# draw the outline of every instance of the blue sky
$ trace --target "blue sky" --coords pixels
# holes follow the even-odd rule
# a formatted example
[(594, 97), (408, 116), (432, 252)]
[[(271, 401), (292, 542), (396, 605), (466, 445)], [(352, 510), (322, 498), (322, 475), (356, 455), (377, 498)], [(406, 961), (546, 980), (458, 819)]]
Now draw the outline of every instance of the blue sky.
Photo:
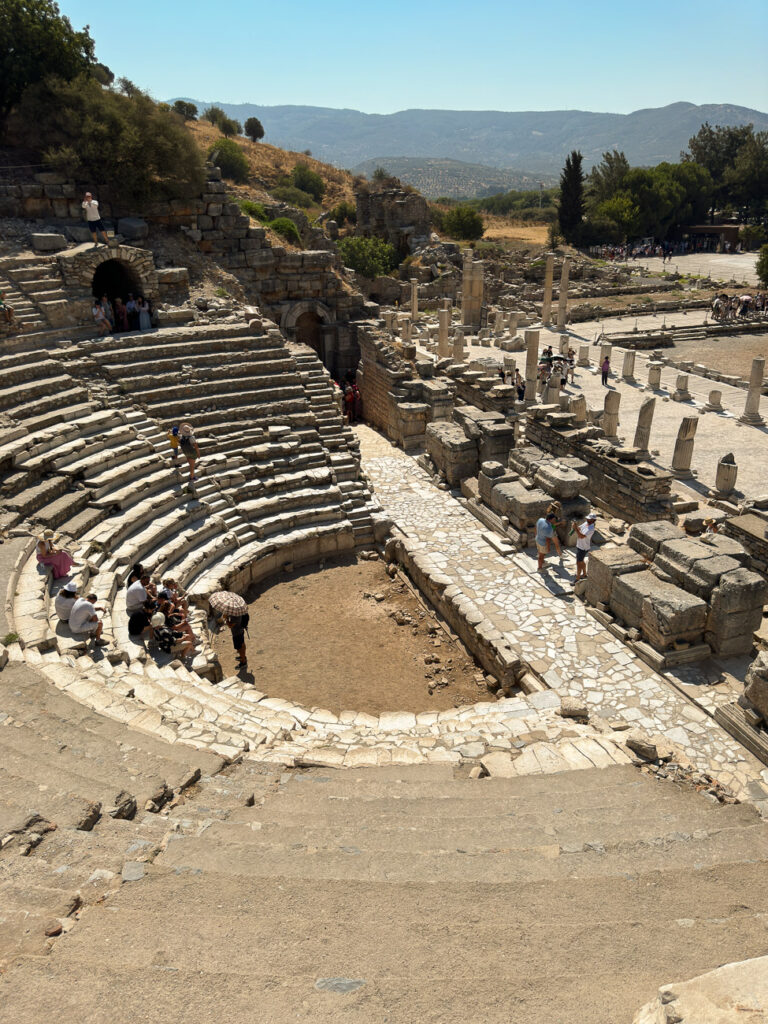
[(258, 0), (132, 0), (131, 4), (114, 0), (59, 0), (61, 9), (78, 28), (89, 23), (99, 59), (160, 99), (184, 95), (210, 101), (350, 107), (374, 114), (412, 108), (527, 110), (580, 109), (623, 113), (682, 100), (698, 103), (730, 103), (768, 111), (768, 0), (610, 0), (550, 0), (546, 3), (515, 0), (390, 0), (380, 3), (344, 0), (278, 2)]

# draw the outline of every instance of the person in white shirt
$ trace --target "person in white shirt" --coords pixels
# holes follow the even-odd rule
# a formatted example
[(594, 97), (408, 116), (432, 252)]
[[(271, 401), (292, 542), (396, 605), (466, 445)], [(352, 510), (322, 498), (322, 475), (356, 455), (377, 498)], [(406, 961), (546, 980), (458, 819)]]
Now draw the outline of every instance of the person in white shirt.
[(77, 599), (77, 585), (73, 580), (64, 585), (55, 597), (54, 604), (55, 612), (60, 620), (68, 622), (72, 608)]
[(126, 609), (129, 615), (142, 609), (149, 596), (146, 586), (150, 580), (149, 575), (142, 575), (140, 579), (131, 584), (127, 589), (126, 594)]
[(89, 229), (92, 235), (94, 246), (98, 245), (98, 233), (100, 232), (104, 240), (104, 244), (109, 245), (109, 240), (100, 214), (98, 201), (94, 199), (91, 193), (87, 192), (82, 203)]
[(78, 598), (71, 609), (69, 617), (69, 627), (74, 637), (81, 638), (90, 638), (99, 646), (106, 646), (106, 641), (101, 638), (103, 623), (97, 618), (95, 605), (97, 600), (96, 594), (90, 594), (85, 598)]
[(583, 523), (576, 527), (577, 538), (576, 545), (576, 565), (577, 569), (576, 580), (587, 577), (587, 557), (591, 547), (592, 537), (595, 531), (596, 514), (589, 514)]

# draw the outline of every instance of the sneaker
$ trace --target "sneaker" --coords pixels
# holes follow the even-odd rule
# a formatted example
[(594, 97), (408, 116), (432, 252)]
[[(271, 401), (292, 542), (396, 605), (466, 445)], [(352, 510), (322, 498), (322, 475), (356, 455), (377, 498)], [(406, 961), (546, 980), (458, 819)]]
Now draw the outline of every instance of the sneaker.
[(97, 638), (93, 641), (95, 646), (101, 647), (105, 647), (109, 645), (109, 641), (102, 638)]

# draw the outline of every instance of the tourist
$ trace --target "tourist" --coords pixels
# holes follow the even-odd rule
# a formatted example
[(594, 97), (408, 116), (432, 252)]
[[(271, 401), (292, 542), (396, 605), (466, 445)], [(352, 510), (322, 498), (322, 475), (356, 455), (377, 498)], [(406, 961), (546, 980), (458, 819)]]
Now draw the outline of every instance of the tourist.
[(610, 373), (610, 358), (606, 355), (601, 366), (602, 385), (608, 387), (608, 380)]
[(556, 519), (556, 513), (548, 512), (545, 517), (539, 518), (536, 524), (536, 543), (538, 559), (538, 572), (544, 572), (544, 559), (551, 549), (552, 542), (562, 562), (562, 552), (559, 540), (556, 534), (554, 526)]
[(128, 293), (126, 304), (126, 309), (128, 318), (129, 330), (131, 331), (135, 331), (139, 329), (139, 311), (138, 304), (132, 293)]
[(572, 386), (575, 382), (575, 358), (576, 354), (574, 348), (569, 348), (567, 353), (568, 363), (568, 373)]
[(167, 434), (167, 439), (169, 442), (171, 449), (174, 467), (176, 467), (178, 462), (178, 452), (180, 444), (179, 437), (179, 427), (174, 425)]
[(245, 632), (248, 626), (250, 617), (247, 612), (242, 615), (229, 617), (226, 620), (226, 625), (231, 629), (233, 646), (238, 658), (237, 666), (239, 670), (247, 669), (247, 657), (245, 643)]
[(135, 582), (141, 579), (141, 577), (145, 575), (145, 571), (141, 563), (134, 563), (125, 582), (126, 588), (128, 588)]
[(117, 297), (114, 304), (115, 328), (117, 332), (126, 332), (129, 328), (129, 323), (127, 309), (123, 303), (121, 298)]
[(77, 639), (92, 639), (97, 646), (106, 646), (108, 642), (101, 638), (103, 624), (95, 613), (104, 609), (94, 607), (98, 597), (94, 594), (90, 594), (85, 598), (78, 598), (71, 609), (68, 621), (71, 633)]
[(67, 576), (76, 562), (66, 550), (55, 546), (55, 535), (53, 530), (46, 528), (37, 543), (37, 562), (51, 568), (54, 580)]
[(347, 418), (347, 422), (352, 426), (355, 422), (355, 400), (353, 390), (348, 384), (345, 389), (344, 399)]
[(356, 384), (353, 385), (354, 401), (354, 413), (356, 422), (361, 422), (362, 418), (362, 397)]
[(713, 536), (719, 532), (719, 525), (714, 518), (709, 518), (704, 520), (704, 532), (705, 536)]
[(0, 315), (2, 315), (9, 326), (12, 323), (14, 315), (13, 307), (9, 306), (6, 301), (4, 293), (0, 291)]
[(179, 608), (186, 614), (188, 611), (188, 604), (186, 600), (186, 595), (183, 589), (174, 578), (167, 578), (162, 580), (162, 586), (171, 596), (170, 598), (173, 602), (175, 607)]
[(55, 597), (54, 604), (55, 611), (59, 619), (64, 622), (68, 622), (73, 605), (77, 598), (77, 584), (73, 581), (69, 581), (60, 590)]
[(94, 199), (91, 193), (87, 192), (82, 203), (82, 207), (85, 212), (86, 220), (93, 239), (94, 247), (98, 245), (98, 233), (101, 233), (104, 240), (104, 244), (109, 245), (109, 240), (100, 214), (98, 201)]
[(115, 316), (113, 307), (111, 302), (106, 294), (101, 297), (100, 303), (101, 307), (110, 325), (111, 330), (114, 330), (115, 324)]
[[(194, 648), (198, 641), (187, 618), (185, 613), (173, 603), (171, 599), (163, 597), (163, 590), (158, 593), (158, 609), (165, 617), (167, 625), (172, 629), (180, 633), (187, 638), (188, 643)], [(170, 590), (165, 592), (170, 594)]]
[(596, 515), (591, 512), (586, 518), (576, 529), (577, 536), (576, 547), (576, 580), (587, 577), (587, 558), (591, 548), (592, 537), (596, 528)]
[(192, 426), (189, 422), (184, 422), (179, 425), (179, 437), (181, 450), (188, 462), (189, 470), (189, 487), (193, 489), (195, 481), (195, 464), (200, 455), (199, 447), (195, 438)]
[(151, 315), (151, 307), (148, 301), (142, 297), (139, 297), (138, 301), (139, 321), (139, 329), (142, 331), (147, 331), (152, 328)]
[(126, 594), (126, 609), (129, 615), (142, 609), (145, 604), (150, 598), (149, 587), (151, 581), (149, 574), (143, 573), (140, 579), (130, 584), (127, 589)]
[(99, 331), (100, 337), (111, 333), (111, 326), (100, 303), (95, 298), (92, 310), (92, 314)]
[(151, 620), (154, 610), (154, 603), (148, 600), (143, 606), (132, 613), (129, 618), (128, 627), (129, 636), (141, 638), (147, 633), (151, 633)]
[(158, 647), (165, 653), (181, 653), (186, 655), (194, 652), (194, 644), (184, 640), (184, 634), (167, 624), (165, 615), (158, 611), (152, 617), (150, 621), (154, 639)]

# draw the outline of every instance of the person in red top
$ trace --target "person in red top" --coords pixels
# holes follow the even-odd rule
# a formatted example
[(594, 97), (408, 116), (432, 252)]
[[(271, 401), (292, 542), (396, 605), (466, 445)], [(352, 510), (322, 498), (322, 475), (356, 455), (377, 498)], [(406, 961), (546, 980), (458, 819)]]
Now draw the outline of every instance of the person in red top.
[(355, 420), (355, 398), (354, 393), (351, 387), (347, 386), (344, 397), (345, 407), (349, 424), (354, 424)]

